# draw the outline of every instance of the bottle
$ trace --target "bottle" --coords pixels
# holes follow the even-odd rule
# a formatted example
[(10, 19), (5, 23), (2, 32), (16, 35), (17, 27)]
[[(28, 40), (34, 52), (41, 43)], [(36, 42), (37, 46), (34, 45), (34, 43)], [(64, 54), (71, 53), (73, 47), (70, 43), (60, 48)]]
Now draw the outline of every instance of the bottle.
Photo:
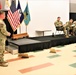
[(52, 37), (54, 37), (54, 33), (52, 33)]

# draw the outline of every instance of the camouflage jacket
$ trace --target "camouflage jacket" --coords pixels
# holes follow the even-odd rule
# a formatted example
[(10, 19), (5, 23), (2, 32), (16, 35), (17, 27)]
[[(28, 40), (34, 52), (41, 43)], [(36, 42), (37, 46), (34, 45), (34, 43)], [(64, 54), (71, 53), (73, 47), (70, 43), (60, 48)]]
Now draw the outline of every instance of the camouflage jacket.
[(55, 21), (54, 24), (55, 26), (59, 26), (63, 25), (62, 21)]
[(72, 27), (73, 23), (69, 22), (66, 22), (66, 27)]
[(8, 36), (8, 31), (6, 30), (6, 26), (4, 22), (1, 20), (0, 21), (0, 39), (5, 39), (6, 41), (6, 36)]

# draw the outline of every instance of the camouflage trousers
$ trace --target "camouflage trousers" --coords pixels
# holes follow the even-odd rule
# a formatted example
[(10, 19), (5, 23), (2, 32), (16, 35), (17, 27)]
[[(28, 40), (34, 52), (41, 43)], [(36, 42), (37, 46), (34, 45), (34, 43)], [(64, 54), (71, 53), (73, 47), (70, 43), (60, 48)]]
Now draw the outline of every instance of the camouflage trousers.
[(4, 39), (0, 39), (0, 62), (3, 62), (4, 61), (4, 57), (5, 47), (5, 40)]
[(65, 26), (66, 27), (62, 26), (57, 26), (56, 29), (64, 32), (64, 33), (66, 37), (69, 33), (67, 32), (69, 32), (69, 28), (68, 28)]
[(65, 27), (64, 28), (64, 34), (67, 36), (69, 36), (70, 32), (71, 31), (73, 35), (74, 31), (74, 28), (72, 28), (67, 26)]

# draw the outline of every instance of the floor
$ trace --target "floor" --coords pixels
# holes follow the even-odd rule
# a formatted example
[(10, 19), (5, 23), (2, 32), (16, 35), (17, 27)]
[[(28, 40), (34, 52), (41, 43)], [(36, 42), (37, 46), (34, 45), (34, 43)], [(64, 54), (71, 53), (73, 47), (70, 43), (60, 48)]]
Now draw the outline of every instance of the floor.
[(29, 58), (22, 58), (18, 57), (18, 54), (14, 55), (10, 54), (12, 53), (5, 52), (5, 57), (4, 55), (5, 61), (6, 59), (9, 63), (8, 67), (0, 67), (0, 75), (10, 75), (8, 74), (15, 75), (76, 75), (76, 43), (73, 43), (75, 44), (71, 44), (62, 46), (53, 47), (56, 51), (56, 53), (50, 53), (50, 49), (46, 49), (39, 51), (32, 52), (28, 52)]

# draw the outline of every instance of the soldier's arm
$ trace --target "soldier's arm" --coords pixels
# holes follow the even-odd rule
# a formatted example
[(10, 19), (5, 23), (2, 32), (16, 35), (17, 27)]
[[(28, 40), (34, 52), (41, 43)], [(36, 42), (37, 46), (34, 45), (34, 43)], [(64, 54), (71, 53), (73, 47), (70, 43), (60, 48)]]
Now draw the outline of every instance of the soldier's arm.
[(0, 24), (0, 31), (3, 35), (8, 36), (10, 36), (10, 33), (8, 32), (4, 26), (4, 24)]
[(63, 25), (63, 22), (61, 22), (61, 25)]
[(66, 22), (66, 26), (67, 25), (70, 23)]
[(54, 22), (54, 25), (57, 26), (57, 22)]
[(65, 25), (68, 26), (68, 22), (67, 21)]
[(58, 25), (63, 26), (63, 22), (60, 21), (60, 24)]

